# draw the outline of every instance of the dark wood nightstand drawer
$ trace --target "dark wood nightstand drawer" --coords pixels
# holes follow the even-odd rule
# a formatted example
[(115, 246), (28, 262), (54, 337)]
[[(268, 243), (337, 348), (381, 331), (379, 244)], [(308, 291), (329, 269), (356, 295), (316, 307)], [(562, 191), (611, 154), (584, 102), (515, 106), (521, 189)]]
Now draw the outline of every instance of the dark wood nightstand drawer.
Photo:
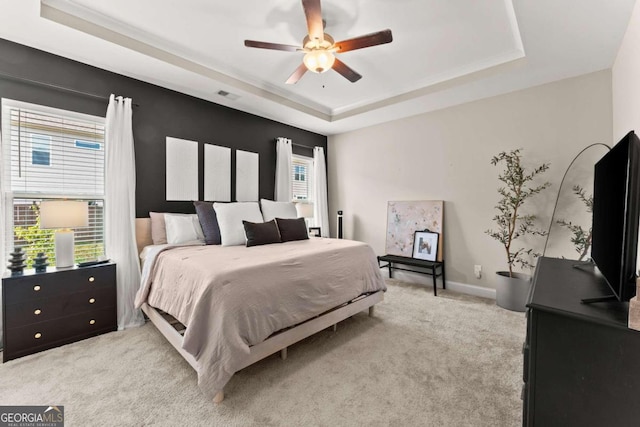
[(5, 316), (6, 328), (10, 329), (31, 324), (49, 321), (54, 319), (84, 312), (89, 312), (98, 310), (109, 307), (116, 307), (116, 293), (114, 287), (101, 287), (96, 289), (79, 292), (67, 295), (44, 299), (35, 299), (15, 304), (9, 304), (5, 306)]
[(25, 271), (24, 276), (5, 276), (2, 280), (2, 295), (4, 343), (3, 362), (117, 329), (117, 302), (116, 265), (111, 263), (88, 267), (64, 269), (51, 269), (44, 273), (36, 273), (32, 270)]
[(4, 340), (5, 344), (4, 357), (5, 361), (21, 356), (72, 342), (108, 331), (117, 329), (115, 306), (103, 309), (74, 315), (47, 322), (36, 323), (12, 329), (5, 329)]
[(115, 263), (100, 266), (85, 268), (80, 268), (28, 275), (21, 277), (12, 277), (3, 279), (4, 304), (12, 304), (35, 299), (45, 299), (91, 289), (113, 285), (116, 281), (115, 274)]

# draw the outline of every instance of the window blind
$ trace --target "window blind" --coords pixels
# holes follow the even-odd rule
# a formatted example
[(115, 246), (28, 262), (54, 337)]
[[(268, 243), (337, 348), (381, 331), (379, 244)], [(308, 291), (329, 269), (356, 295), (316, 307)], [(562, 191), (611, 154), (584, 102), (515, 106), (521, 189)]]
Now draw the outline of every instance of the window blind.
[(9, 249), (20, 246), (27, 252), (28, 267), (32, 265), (33, 258), (41, 251), (48, 255), (50, 265), (55, 262), (53, 235), (56, 230), (40, 230), (39, 207), (41, 201), (51, 199), (86, 200), (89, 205), (89, 226), (75, 229), (75, 258), (77, 262), (93, 259), (104, 254), (104, 196), (105, 178), (104, 119), (36, 105), (3, 100), (3, 128), (5, 132), (3, 146), (7, 181), (4, 190), (10, 192), (5, 199), (13, 202), (13, 221), (9, 225), (8, 236), (13, 235), (12, 241), (6, 243)]
[(313, 175), (311, 172), (313, 165), (313, 159), (300, 156), (293, 156), (292, 161), (292, 181), (293, 199), (298, 200), (313, 201), (312, 192), (311, 179)]
[(17, 108), (9, 108), (9, 130), (8, 134), (10, 147), (10, 189), (16, 194), (46, 194), (60, 196), (104, 195), (104, 124), (79, 120), (58, 115), (49, 114)]

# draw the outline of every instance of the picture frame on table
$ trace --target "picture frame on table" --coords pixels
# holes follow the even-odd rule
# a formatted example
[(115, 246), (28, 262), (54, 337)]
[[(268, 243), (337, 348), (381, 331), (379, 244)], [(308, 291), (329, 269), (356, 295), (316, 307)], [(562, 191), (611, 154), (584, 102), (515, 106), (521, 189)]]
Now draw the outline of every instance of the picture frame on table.
[(419, 259), (436, 262), (437, 258), (438, 248), (439, 233), (428, 230), (416, 231), (414, 235), (414, 241), (412, 258)]
[(309, 227), (308, 230), (309, 236), (312, 237), (321, 237), (321, 227)]

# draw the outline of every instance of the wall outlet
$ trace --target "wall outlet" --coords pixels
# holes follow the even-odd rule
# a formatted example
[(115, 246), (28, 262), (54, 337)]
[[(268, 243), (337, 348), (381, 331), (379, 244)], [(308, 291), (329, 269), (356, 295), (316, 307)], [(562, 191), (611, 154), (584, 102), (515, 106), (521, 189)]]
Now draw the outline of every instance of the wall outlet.
[(481, 278), (482, 274), (482, 269), (481, 265), (474, 265), (474, 273), (476, 278), (479, 279)]

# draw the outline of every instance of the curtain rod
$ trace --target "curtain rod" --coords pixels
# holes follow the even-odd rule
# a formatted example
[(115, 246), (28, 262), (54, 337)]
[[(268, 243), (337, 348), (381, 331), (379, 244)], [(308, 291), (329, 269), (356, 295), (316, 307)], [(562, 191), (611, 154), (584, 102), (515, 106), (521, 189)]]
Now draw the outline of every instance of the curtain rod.
[[(295, 143), (291, 141), (291, 145), (294, 146), (303, 148), (311, 150), (315, 149), (313, 148), (315, 147), (311, 147), (304, 145)], [(278, 139), (273, 140), (277, 142)], [(279, 138), (283, 138), (285, 137), (277, 137)], [(286, 139), (288, 139), (288, 138), (284, 138)]]
[[(22, 82), (38, 86), (46, 87), (52, 89), (92, 98), (99, 99), (105, 101), (109, 101), (109, 97), (81, 91), (53, 84), (16, 76), (4, 73), (0, 73), (0, 78)], [(133, 103), (132, 104), (133, 107), (139, 107), (139, 104)]]
[(311, 147), (304, 145), (291, 142), (292, 146), (300, 147), (303, 148), (313, 150), (314, 148), (315, 147)]

